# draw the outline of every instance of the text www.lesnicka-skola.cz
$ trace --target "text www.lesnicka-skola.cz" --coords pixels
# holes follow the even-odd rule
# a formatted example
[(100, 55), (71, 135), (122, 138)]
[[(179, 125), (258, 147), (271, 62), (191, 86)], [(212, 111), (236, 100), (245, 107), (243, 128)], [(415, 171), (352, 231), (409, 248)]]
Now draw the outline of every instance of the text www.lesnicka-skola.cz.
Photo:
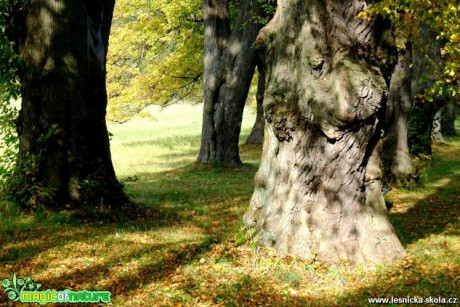
[(431, 297), (426, 298), (416, 297), (405, 297), (403, 298), (395, 297), (385, 298), (368, 298), (368, 303), (373, 304), (458, 304), (458, 298)]

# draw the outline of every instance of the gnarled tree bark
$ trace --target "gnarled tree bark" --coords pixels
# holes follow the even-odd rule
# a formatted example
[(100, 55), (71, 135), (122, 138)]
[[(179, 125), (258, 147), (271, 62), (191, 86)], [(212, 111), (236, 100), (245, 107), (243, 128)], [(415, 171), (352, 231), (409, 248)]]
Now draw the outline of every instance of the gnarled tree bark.
[(126, 200), (121, 187), (116, 178), (111, 159), (108, 133), (105, 121), (107, 98), (105, 83), (105, 65), (114, 1), (36, 0), (28, 4), (24, 27), (24, 37), (11, 37), (19, 42), (19, 52), (24, 60), (26, 68), (20, 77), (22, 85), (22, 107), (18, 126), (20, 142), (17, 179), (13, 189), (20, 201), (30, 206), (43, 205), (55, 207), (62, 207), (68, 204), (78, 205), (86, 203), (116, 206)]
[(266, 127), (262, 161), (255, 178), (255, 188), (250, 207), (244, 218), (246, 227), (254, 227), (259, 242), (283, 252), (291, 253), (307, 259), (318, 259), (326, 261), (375, 262), (396, 260), (404, 256), (404, 251), (388, 218), (382, 194), (381, 172), (377, 145), (381, 132), (388, 82), (394, 65), (389, 65), (390, 49), (382, 48), (388, 40), (383, 23), (379, 21), (368, 22), (356, 19), (357, 14), (368, 6), (369, 1), (297, 0), (280, 0), (275, 16), (268, 26), (262, 30), (258, 38), (268, 46), (267, 65), (267, 80), (264, 104)]

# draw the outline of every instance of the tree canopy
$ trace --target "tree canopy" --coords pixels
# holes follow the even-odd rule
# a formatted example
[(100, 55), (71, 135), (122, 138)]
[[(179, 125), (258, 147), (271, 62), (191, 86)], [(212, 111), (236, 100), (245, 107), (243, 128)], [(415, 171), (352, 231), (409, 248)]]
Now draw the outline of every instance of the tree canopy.
[(417, 41), (423, 31), (431, 30), (436, 34), (436, 40), (440, 41), (442, 60), (438, 63), (434, 63), (435, 71), (426, 71), (426, 78), (433, 78), (436, 80), (433, 85), (425, 90), (424, 92), (418, 93), (418, 99), (432, 101), (435, 97), (448, 95), (454, 96), (460, 91), (460, 5), (458, 1), (454, 0), (437, 0), (433, 1), (425, 0), (384, 0), (376, 3), (368, 10), (360, 14), (369, 19), (373, 16), (379, 14), (390, 19), (394, 23), (397, 39), (397, 46), (404, 50), (406, 42)]
[(202, 95), (203, 51), (203, 17), (200, 0), (162, 0), (158, 1), (142, 0), (118, 0), (116, 4), (110, 43), (108, 62), (108, 89), (110, 102), (108, 112), (108, 118), (113, 121), (122, 122), (128, 119), (150, 104), (164, 104), (173, 102), (187, 97), (193, 100), (201, 100)]

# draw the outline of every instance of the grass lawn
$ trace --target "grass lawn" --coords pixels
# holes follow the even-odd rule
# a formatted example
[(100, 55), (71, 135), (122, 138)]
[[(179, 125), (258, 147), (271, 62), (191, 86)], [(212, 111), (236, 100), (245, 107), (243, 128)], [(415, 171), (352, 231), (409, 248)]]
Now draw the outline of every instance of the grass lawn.
[[(40, 290), (111, 290), (113, 306), (184, 306), (188, 305), (209, 306), (306, 306), (356, 306), (367, 305), (367, 299), (373, 297), (455, 297), (460, 298), (460, 136), (447, 138), (448, 144), (437, 146), (430, 165), (421, 175), (422, 186), (409, 189), (394, 188), (387, 196), (394, 204), (390, 217), (408, 254), (407, 259), (394, 264), (350, 266), (346, 263), (331, 265), (319, 262), (307, 262), (289, 257), (279, 258), (270, 250), (254, 248), (240, 229), (242, 217), (248, 206), (253, 188), (252, 178), (257, 169), (261, 147), (241, 145), (242, 160), (246, 163), (241, 169), (194, 165), (199, 146), (201, 106), (177, 105), (154, 113), (155, 119), (139, 119), (120, 125), (110, 125), (114, 164), (120, 179), (125, 183), (127, 195), (140, 207), (139, 212), (128, 213), (117, 222), (106, 219), (91, 218), (64, 211), (58, 213), (18, 214), (14, 206), (3, 204), (0, 210), (0, 279), (12, 278), (14, 272), (24, 278), (29, 275), (43, 286)], [(249, 132), (256, 114), (246, 112), (243, 128), (243, 141)], [(0, 304), (9, 302), (6, 296), (0, 292)]]

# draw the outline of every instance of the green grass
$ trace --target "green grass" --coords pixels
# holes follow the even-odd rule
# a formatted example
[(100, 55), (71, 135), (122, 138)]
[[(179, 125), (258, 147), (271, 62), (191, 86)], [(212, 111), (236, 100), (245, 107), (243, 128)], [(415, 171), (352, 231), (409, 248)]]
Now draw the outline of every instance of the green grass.
[[(202, 112), (202, 105), (177, 104), (163, 109), (156, 107), (153, 112), (153, 120), (148, 118), (132, 120), (124, 124), (115, 124), (109, 125), (109, 130), (112, 134), (112, 152), (114, 164), (118, 175), (121, 178), (138, 174), (150, 174), (174, 169), (191, 164), (196, 160), (200, 143)], [(255, 111), (247, 109), (243, 118), (243, 122), (241, 139), (243, 142), (249, 133), (255, 118)], [(254, 159), (248, 162), (256, 163)]]
[[(113, 133), (112, 148), (117, 175), (125, 182), (127, 195), (140, 205), (136, 212), (127, 212), (125, 217), (116, 222), (79, 215), (65, 210), (57, 213), (20, 214), (11, 203), (0, 208), (0, 279), (11, 278), (14, 272), (23, 277), (29, 275), (45, 289), (110, 290), (114, 306), (177, 306), (181, 305), (216, 306), (305, 306), (357, 306), (366, 305), (368, 297), (439, 297), (460, 297), (460, 220), (460, 137), (447, 138), (448, 144), (437, 146), (431, 163), (422, 176), (422, 185), (411, 189), (393, 189), (388, 195), (394, 206), (390, 218), (408, 254), (408, 258), (395, 264), (351, 266), (345, 263), (330, 265), (319, 262), (308, 262), (288, 257), (280, 258), (272, 251), (242, 244), (244, 235), (240, 230), (242, 217), (248, 206), (253, 189), (253, 177), (258, 165), (261, 147), (241, 145), (242, 160), (247, 164), (240, 168), (201, 166), (194, 163), (198, 152), (201, 115), (200, 107), (178, 105), (154, 114), (157, 120), (137, 119), (122, 125), (110, 125), (109, 130)], [(254, 118), (251, 113), (245, 118), (242, 140), (248, 134)], [(0, 293), (0, 304), (7, 302), (6, 296)]]

